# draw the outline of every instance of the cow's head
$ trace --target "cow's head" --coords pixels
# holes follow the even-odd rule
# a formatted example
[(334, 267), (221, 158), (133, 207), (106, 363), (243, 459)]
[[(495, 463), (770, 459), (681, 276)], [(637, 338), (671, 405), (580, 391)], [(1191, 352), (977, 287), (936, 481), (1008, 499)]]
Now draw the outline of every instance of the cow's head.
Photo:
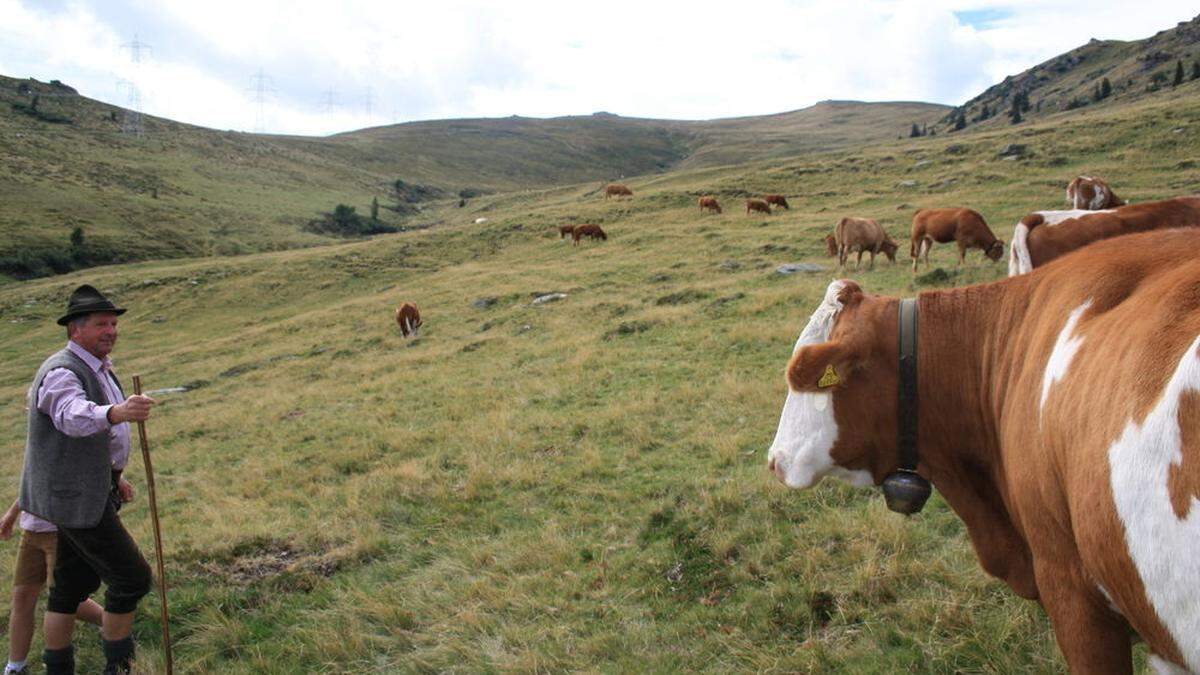
[(985, 251), (985, 255), (994, 262), (1000, 260), (1003, 256), (1003, 252), (1004, 244), (1002, 240), (996, 239)]
[(831, 282), (823, 300), (800, 335), (785, 374), (789, 387), (775, 439), (768, 453), (768, 467), (790, 488), (808, 488), (827, 475), (838, 476), (860, 487), (879, 483), (897, 467), (897, 301), (864, 294), (856, 282), (846, 280)]
[(824, 241), (827, 247), (827, 254), (830, 256), (836, 256), (838, 252), (837, 247), (836, 240), (834, 236), (832, 234), (824, 236)]
[(896, 253), (898, 249), (897, 243), (889, 238), (881, 244), (881, 250), (893, 264), (896, 260)]

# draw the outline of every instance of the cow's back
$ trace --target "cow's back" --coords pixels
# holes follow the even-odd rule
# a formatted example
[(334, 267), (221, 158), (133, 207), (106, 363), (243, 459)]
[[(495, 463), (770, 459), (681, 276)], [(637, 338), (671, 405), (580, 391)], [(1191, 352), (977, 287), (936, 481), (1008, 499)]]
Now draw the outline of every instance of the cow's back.
[[(1022, 320), (1006, 338), (1008, 357), (996, 371), (1001, 384), (990, 389), (1001, 425), (1001, 452), (1017, 522), (1030, 537), (1056, 537), (1079, 550), (1085, 576), (1096, 582), (1098, 603), (1108, 597), (1157, 654), (1185, 659), (1193, 669), (1200, 668), (1200, 263), (1189, 250), (1195, 233), (1177, 230), (1145, 233), (1097, 243), (1015, 279), (1005, 301)], [(1017, 303), (1028, 306), (1023, 313), (1015, 312)]]
[(1200, 227), (1200, 198), (1188, 197), (1122, 206), (1115, 209), (1100, 211), (1061, 221), (1052, 225), (1039, 225), (1030, 228), (1026, 237), (1029, 256), (1033, 267), (1037, 267), (1063, 255), (1097, 241), (1127, 234), (1177, 227)]
[(977, 217), (981, 219), (977, 213), (969, 209), (957, 208), (938, 208), (936, 209), (920, 209), (914, 215), (912, 229), (913, 238), (928, 237), (939, 243), (946, 243), (955, 240), (959, 227), (960, 221), (965, 218)]

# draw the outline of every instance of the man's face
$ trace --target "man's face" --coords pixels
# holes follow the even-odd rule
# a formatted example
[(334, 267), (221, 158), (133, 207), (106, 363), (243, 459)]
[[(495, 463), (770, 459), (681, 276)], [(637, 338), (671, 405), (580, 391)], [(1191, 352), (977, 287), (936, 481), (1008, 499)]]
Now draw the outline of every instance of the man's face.
[(103, 359), (111, 352), (117, 340), (118, 334), (117, 326), (119, 317), (114, 313), (108, 312), (100, 312), (87, 315), (82, 323), (73, 329), (71, 339), (90, 353), (98, 358)]

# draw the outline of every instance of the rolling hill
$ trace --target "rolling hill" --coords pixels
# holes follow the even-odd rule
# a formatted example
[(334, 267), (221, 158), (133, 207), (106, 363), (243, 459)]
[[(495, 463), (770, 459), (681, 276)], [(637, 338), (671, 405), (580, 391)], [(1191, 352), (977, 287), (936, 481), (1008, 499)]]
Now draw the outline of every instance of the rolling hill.
[[(0, 170), (0, 278), (37, 276), (88, 265), (158, 258), (235, 254), (327, 244), (331, 238), (305, 230), (306, 223), (342, 202), (365, 214), (373, 198), (383, 203), (382, 218), (395, 224), (402, 220), (385, 207), (400, 200), (393, 189), (395, 180), (427, 188), (425, 201), (575, 183), (827, 150), (889, 137), (914, 121), (937, 119), (945, 107), (925, 104), (826, 103), (788, 114), (707, 122), (683, 122), (633, 119), (604, 114), (550, 119), (516, 118), (422, 122), (369, 129), (322, 139), (223, 132), (142, 115), (142, 136), (122, 133), (129, 111), (83, 97), (65, 84), (0, 78)], [(419, 215), (402, 219), (408, 228), (435, 223)], [(77, 227), (85, 239), (82, 247), (69, 243)]]
[[(1200, 79), (1200, 15), (1193, 19), (1141, 40), (1127, 41), (1092, 39), (1089, 43), (1048, 60), (990, 87), (945, 116), (937, 127), (939, 131), (948, 131), (953, 128), (955, 116), (962, 112), (968, 125), (998, 126), (1011, 123), (1008, 114), (1015, 96), (1024, 95), (1028, 107), (1021, 112), (1027, 120), (1091, 106), (1101, 108), (1125, 105), (1173, 88), (1177, 66), (1182, 66), (1184, 82)], [(1107, 94), (1103, 94), (1105, 80), (1108, 84)]]

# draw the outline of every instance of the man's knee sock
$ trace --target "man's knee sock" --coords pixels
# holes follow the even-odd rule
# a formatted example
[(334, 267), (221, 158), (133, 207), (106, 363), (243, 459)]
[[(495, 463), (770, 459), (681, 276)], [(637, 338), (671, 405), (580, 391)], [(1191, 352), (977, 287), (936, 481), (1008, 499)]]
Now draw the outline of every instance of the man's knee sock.
[(69, 646), (65, 648), (53, 650), (49, 649), (45, 649), (43, 653), (43, 661), (46, 666), (46, 671), (47, 675), (74, 675), (75, 671), (75, 667), (73, 646)]
[(125, 638), (112, 641), (102, 639), (103, 652), (106, 659), (106, 666), (105, 673), (117, 673), (123, 675), (130, 672), (135, 649), (132, 635)]

